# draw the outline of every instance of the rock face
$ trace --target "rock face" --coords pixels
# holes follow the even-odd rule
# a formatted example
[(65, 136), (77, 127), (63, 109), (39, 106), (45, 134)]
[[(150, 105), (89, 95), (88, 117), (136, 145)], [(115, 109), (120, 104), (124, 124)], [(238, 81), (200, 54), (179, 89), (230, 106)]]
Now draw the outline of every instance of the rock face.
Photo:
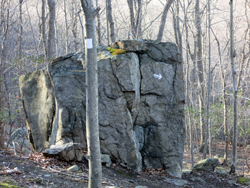
[[(111, 47), (123, 49), (128, 53), (113, 56), (108, 51), (99, 49), (98, 54), (99, 106), (99, 117), (101, 150), (103, 154), (107, 154), (131, 168), (139, 172), (143, 168), (165, 168), (174, 176), (181, 177), (183, 152), (185, 136), (184, 115), (184, 85), (181, 58), (176, 46), (172, 43), (159, 43), (152, 41), (132, 40), (114, 42)], [(85, 91), (85, 65), (83, 53), (76, 53), (58, 58), (49, 64), (47, 69), (34, 72), (21, 77), (19, 81), (26, 117), (29, 139), (33, 150), (37, 150), (51, 146), (65, 144), (70, 142), (79, 143), (81, 148), (86, 148), (85, 111), (86, 100)]]

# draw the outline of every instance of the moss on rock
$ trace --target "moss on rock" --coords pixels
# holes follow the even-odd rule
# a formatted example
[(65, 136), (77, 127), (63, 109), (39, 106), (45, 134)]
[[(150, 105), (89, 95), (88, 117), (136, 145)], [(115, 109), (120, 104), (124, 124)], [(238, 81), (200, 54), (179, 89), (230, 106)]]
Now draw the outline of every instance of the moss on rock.
[(250, 180), (244, 177), (239, 177), (237, 181), (239, 182), (237, 183), (244, 184)]
[(4, 183), (0, 183), (0, 188), (23, 188), (18, 186), (17, 186), (7, 183), (6, 183), (2, 182)]
[(109, 47), (106, 49), (111, 53), (113, 54), (111, 55), (115, 55), (122, 54), (126, 53), (126, 50), (118, 49), (113, 48)]

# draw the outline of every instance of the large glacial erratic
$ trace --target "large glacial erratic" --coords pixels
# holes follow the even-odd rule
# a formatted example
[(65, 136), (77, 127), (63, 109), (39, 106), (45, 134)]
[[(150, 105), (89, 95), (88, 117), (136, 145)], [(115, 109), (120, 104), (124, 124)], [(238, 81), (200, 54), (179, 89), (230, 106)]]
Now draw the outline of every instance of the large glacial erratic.
[[(132, 40), (114, 42), (110, 47), (127, 50), (126, 54), (112, 55), (107, 51), (99, 49), (98, 54), (99, 104), (99, 116), (101, 151), (104, 154), (108, 154), (113, 158), (138, 172), (145, 168), (164, 168), (173, 176), (181, 177), (182, 162), (185, 136), (184, 115), (184, 83), (181, 57), (175, 44), (167, 42), (159, 43), (154, 41)], [(26, 118), (29, 140), (33, 150), (38, 151), (44, 148), (48, 148), (52, 145), (60, 145), (72, 142), (79, 143), (80, 147), (86, 149), (85, 109), (86, 105), (85, 84), (85, 62), (83, 53), (74, 53), (66, 56), (57, 58), (48, 65), (47, 69), (29, 73), (20, 77), (19, 82)]]

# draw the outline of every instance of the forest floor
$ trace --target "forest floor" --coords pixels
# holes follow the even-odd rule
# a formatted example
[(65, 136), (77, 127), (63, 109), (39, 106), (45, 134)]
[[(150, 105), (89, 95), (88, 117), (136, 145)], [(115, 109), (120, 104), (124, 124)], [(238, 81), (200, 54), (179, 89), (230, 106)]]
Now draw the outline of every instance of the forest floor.
[[(88, 187), (88, 165), (87, 161), (67, 163), (50, 158), (46, 158), (41, 154), (38, 153), (26, 154), (17, 153), (15, 156), (12, 149), (0, 151), (0, 187), (4, 187), (5, 183), (27, 188), (39, 188), (45, 187), (52, 188), (56, 187), (69, 188)], [(187, 174), (183, 174), (182, 179), (174, 178), (167, 174), (164, 170), (160, 169), (155, 170), (149, 169), (137, 174), (123, 167), (122, 165), (113, 163), (110, 168), (103, 166), (103, 188), (107, 187), (132, 188), (170, 188), (181, 187), (174, 183), (181, 181), (186, 183), (182, 187), (189, 188), (201, 188), (211, 187), (218, 188), (224, 188), (247, 187), (238, 183), (235, 176), (228, 175), (225, 177), (219, 177), (216, 173), (202, 172)], [(223, 150), (224, 146), (222, 142), (216, 140), (213, 145), (214, 146), (212, 151), (213, 155), (219, 154), (223, 154)], [(242, 154), (242, 148), (238, 147), (238, 154), (237, 173), (238, 175), (242, 174), (243, 161)], [(183, 164), (183, 169), (188, 169), (191, 167), (190, 158), (187, 148), (185, 150)], [(67, 171), (67, 169), (75, 164), (79, 166), (80, 170), (76, 172)], [(195, 158), (195, 163), (202, 159), (202, 153), (195, 153), (194, 160)], [(250, 148), (246, 148), (245, 155), (246, 159), (250, 158)], [(245, 167), (245, 177), (250, 177), (249, 169), (247, 165)], [(229, 167), (222, 166), (225, 168), (229, 171)], [(173, 183), (169, 183), (172, 179)]]

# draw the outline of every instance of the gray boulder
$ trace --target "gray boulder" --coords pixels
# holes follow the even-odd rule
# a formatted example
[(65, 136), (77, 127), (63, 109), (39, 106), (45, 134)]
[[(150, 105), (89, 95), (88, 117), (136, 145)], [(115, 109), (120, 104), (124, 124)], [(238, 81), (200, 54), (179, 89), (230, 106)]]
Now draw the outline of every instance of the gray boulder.
[(26, 123), (28, 134), (29, 141), (32, 149), (35, 151), (40, 151), (43, 147), (45, 148), (49, 147), (49, 143), (54, 117), (55, 111), (54, 113), (55, 107), (54, 88), (52, 84), (48, 70), (41, 70), (32, 72), (20, 77), (19, 80), (20, 85), (20, 90), (22, 97), (23, 105), (26, 117)]
[(228, 174), (224, 168), (220, 167), (216, 167), (215, 170), (215, 171), (219, 176), (226, 177)]
[[(176, 45), (172, 43), (159, 43), (154, 41), (134, 40), (126, 40), (111, 44), (112, 47), (125, 49), (127, 53), (114, 56), (104, 49), (98, 51), (99, 116), (101, 152), (122, 163), (138, 172), (143, 168), (166, 168), (171, 175), (181, 177), (182, 171), (182, 162), (185, 136), (184, 115), (184, 85), (181, 58)], [(86, 105), (85, 84), (85, 62), (83, 53), (76, 53), (55, 59), (49, 64), (47, 69), (31, 73), (20, 77), (20, 88), (25, 110), (30, 142), (36, 152), (41, 148), (48, 148), (52, 145), (62, 145), (70, 142), (79, 143), (81, 148), (86, 149), (85, 109)], [(44, 120), (38, 120), (41, 116)]]
[(11, 147), (13, 146), (13, 142), (17, 143), (19, 147), (22, 147), (30, 149), (30, 146), (28, 138), (27, 128), (25, 127), (23, 128), (19, 128), (14, 131), (11, 135), (7, 142)]
[(193, 172), (198, 171), (206, 171), (213, 172), (218, 164), (219, 164), (219, 162), (218, 158), (207, 158), (209, 159), (205, 159), (200, 161), (196, 164), (194, 166), (192, 170)]
[(43, 155), (47, 157), (51, 157), (67, 161), (71, 161), (75, 160), (80, 161), (82, 160), (83, 155), (79, 147), (79, 145), (71, 142), (70, 143), (59, 145), (52, 145), (50, 148), (43, 151)]

